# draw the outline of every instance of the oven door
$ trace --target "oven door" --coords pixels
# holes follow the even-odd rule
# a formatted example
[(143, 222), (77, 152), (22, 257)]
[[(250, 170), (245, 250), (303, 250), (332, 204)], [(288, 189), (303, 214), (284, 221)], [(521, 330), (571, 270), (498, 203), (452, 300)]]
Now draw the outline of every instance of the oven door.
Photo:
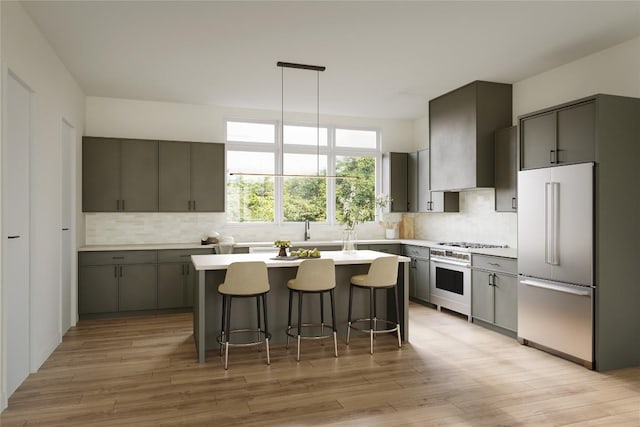
[(432, 256), (430, 262), (430, 272), (431, 302), (439, 307), (444, 307), (468, 316), (469, 320), (471, 314), (470, 310), (471, 300), (471, 282), (470, 265), (466, 262), (455, 261)]

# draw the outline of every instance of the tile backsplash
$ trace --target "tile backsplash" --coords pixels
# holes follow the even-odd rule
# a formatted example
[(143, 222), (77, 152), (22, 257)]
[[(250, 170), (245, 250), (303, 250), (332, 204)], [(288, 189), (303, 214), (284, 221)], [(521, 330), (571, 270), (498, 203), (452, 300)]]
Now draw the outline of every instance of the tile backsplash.
[[(233, 236), (236, 242), (267, 242), (279, 239), (298, 241), (303, 240), (303, 227), (301, 223), (279, 225), (257, 224), (226, 224), (225, 213), (85, 213), (85, 245), (164, 243), (192, 243), (197, 242), (212, 231), (225, 235)], [(414, 238), (438, 241), (466, 241), (507, 245), (511, 247), (517, 247), (517, 215), (513, 213), (498, 213), (494, 211), (494, 189), (489, 189), (460, 192), (460, 213), (430, 213), (414, 214)], [(311, 224), (311, 240), (340, 240), (342, 236), (342, 228), (338, 225)], [(359, 239), (384, 239), (384, 230), (378, 223), (358, 224), (357, 233)], [(399, 214), (392, 214), (394, 222), (399, 219)]]

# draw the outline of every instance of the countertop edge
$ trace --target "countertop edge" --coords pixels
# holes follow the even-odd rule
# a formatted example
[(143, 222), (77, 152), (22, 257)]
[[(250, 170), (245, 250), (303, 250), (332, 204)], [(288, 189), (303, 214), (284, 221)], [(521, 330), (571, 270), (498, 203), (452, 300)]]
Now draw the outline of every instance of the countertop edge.
[[(78, 248), (78, 252), (107, 251), (146, 250), (196, 249), (209, 248), (215, 248), (214, 244), (203, 245), (198, 243), (152, 243), (148, 244), (124, 244), (102, 245), (86, 245)], [(364, 239), (357, 242), (364, 245), (377, 244), (400, 244), (430, 248), (431, 247), (439, 246), (437, 241), (413, 239)], [(455, 248), (455, 249), (469, 252), (475, 254), (517, 259), (517, 248), (483, 248), (465, 249)], [(326, 241), (296, 241), (292, 242), (292, 246), (296, 247), (301, 246), (316, 246), (321, 249), (324, 246), (330, 246), (341, 245), (343, 241), (337, 240), (328, 240)], [(238, 242), (234, 246), (239, 248), (256, 247), (268, 247), (272, 246), (272, 242)]]

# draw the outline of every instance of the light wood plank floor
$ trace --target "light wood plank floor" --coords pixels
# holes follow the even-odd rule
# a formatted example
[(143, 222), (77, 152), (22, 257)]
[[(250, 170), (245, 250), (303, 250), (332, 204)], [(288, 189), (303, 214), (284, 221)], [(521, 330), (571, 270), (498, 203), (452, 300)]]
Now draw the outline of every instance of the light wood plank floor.
[(284, 425), (413, 426), (444, 425), (471, 426), (512, 426), (517, 425), (548, 426), (640, 426), (640, 368), (598, 373), (534, 349), (522, 346), (512, 339), (468, 323), (458, 316), (411, 304), (410, 309), (411, 343), (398, 350), (392, 336), (380, 336), (376, 341), (376, 354), (368, 355), (368, 338), (356, 338), (348, 348), (341, 342), (339, 346), (340, 358), (333, 358), (331, 342), (304, 341), (301, 362), (295, 362), (295, 347), (273, 346), (271, 366), (266, 366), (264, 353), (254, 348), (231, 349), (229, 370), (225, 372), (216, 351), (209, 352), (207, 364), (197, 364), (191, 329), (191, 315), (184, 314), (104, 320), (83, 320), (64, 337), (64, 341), (38, 372), (30, 376), (9, 400), (9, 408), (0, 415), (0, 426), (167, 426)]

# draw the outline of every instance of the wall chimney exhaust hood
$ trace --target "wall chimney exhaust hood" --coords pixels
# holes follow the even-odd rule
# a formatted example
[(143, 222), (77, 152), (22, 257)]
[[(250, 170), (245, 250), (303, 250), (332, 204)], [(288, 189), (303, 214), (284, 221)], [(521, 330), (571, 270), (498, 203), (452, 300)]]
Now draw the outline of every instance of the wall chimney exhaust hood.
[(512, 86), (508, 84), (479, 81), (475, 81), (429, 101), (431, 191), (457, 191), (477, 188), (494, 187), (494, 132), (499, 129), (510, 126), (512, 121)]

